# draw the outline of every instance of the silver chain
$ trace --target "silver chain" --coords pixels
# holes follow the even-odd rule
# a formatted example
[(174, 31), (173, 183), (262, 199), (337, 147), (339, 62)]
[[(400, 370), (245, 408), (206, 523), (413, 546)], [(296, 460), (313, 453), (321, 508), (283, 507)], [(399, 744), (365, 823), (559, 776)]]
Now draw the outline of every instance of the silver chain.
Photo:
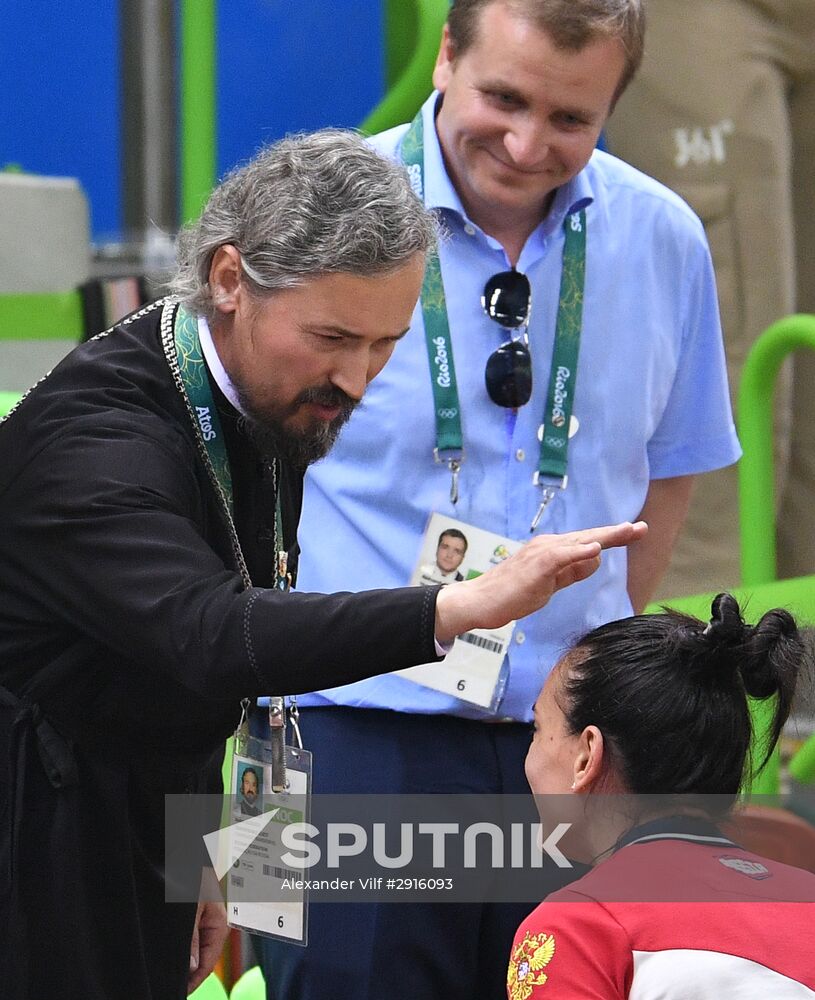
[(161, 319), (161, 341), (175, 385), (185, 404), (195, 435), (197, 450), (206, 469), (211, 483), (220, 502), (221, 511), (229, 532), (232, 550), (245, 588), (250, 589), (252, 585), (227, 498), (216, 474), (208, 453), (195, 415), (184, 385), (177, 359), (173, 327), (173, 318), (176, 302), (172, 300), (166, 300)]

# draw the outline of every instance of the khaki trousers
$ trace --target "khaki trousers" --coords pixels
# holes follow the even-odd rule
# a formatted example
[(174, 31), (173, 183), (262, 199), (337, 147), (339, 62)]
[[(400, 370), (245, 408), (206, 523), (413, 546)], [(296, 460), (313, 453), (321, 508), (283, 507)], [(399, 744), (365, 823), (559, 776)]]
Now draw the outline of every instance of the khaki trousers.
[[(794, 311), (815, 313), (815, 0), (647, 0), (646, 56), (641, 71), (623, 96), (607, 127), (609, 150), (673, 188), (689, 202), (705, 223), (716, 271), (730, 382), (734, 401), (745, 356), (756, 337), (771, 323)], [(800, 352), (781, 374), (777, 385), (775, 435), (778, 499), (779, 577), (815, 573), (815, 450), (811, 430), (815, 423), (815, 352)], [(729, 587), (740, 582), (736, 469), (732, 468), (699, 477), (687, 523), (658, 596), (667, 597)]]

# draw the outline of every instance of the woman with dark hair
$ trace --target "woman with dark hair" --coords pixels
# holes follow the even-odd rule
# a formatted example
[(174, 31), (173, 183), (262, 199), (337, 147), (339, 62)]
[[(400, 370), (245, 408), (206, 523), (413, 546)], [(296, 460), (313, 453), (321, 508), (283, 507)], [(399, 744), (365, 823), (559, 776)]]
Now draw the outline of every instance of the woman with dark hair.
[(815, 998), (815, 875), (753, 855), (726, 838), (714, 823), (728, 812), (749, 773), (750, 718), (747, 697), (774, 698), (772, 723), (760, 766), (767, 762), (788, 715), (805, 648), (792, 617), (782, 608), (767, 612), (754, 627), (744, 624), (735, 598), (722, 593), (714, 599), (710, 624), (673, 611), (633, 617), (601, 626), (581, 638), (553, 669), (535, 705), (535, 733), (526, 761), (526, 773), (547, 831), (555, 818), (574, 820), (560, 846), (575, 860), (595, 865), (585, 877), (547, 898), (519, 927), (512, 950), (508, 978), (509, 1000), (652, 998), (694, 1000)]

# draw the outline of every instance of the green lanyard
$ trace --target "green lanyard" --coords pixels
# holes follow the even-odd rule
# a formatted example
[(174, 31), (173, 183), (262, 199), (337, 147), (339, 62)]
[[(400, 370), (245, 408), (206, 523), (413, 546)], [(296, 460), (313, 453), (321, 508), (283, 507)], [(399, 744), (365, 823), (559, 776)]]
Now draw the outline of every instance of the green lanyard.
[[(234, 547), (239, 545), (234, 524), (234, 503), (231, 473), (223, 431), (212, 393), (199, 339), (197, 318), (178, 306), (173, 330), (175, 349), (179, 375), (194, 418), (197, 438), (205, 451), (211, 471), (228, 514)], [(279, 489), (275, 489), (275, 552), (277, 561), (275, 585), (279, 590), (287, 590), (289, 581), (283, 545), (282, 514)], [(251, 582), (241, 553), (239, 564), (245, 585), (251, 587)]]
[(549, 383), (542, 425), (543, 429), (538, 468), (532, 482), (542, 487), (542, 498), (529, 530), (535, 530), (547, 506), (556, 495), (558, 489), (565, 489), (568, 481), (567, 470), (570, 425), (575, 392), (582, 324), (585, 276), (586, 234), (587, 225), (585, 210), (565, 216), (564, 225), (565, 238), (558, 308)]
[[(223, 432), (211, 389), (199, 339), (197, 318), (178, 306), (173, 329), (169, 329), (170, 306), (164, 305), (162, 322), (162, 340), (166, 356), (177, 385), (187, 405), (201, 453), (211, 479), (222, 502), (229, 529), (233, 550), (245, 588), (250, 589), (252, 585), (234, 522), (234, 506), (231, 471)], [(285, 744), (286, 706), (283, 696), (269, 696), (270, 741), (272, 749), (272, 786), (274, 791), (284, 791), (286, 780)], [(275, 461), (275, 516), (276, 588), (286, 591), (290, 582), (283, 545), (282, 516), (277, 473), (278, 467)], [(245, 737), (248, 732), (245, 723), (248, 700), (244, 698), (239, 737)], [(291, 712), (298, 738), (296, 703), (293, 698)]]
[[(586, 234), (587, 224), (584, 210), (566, 216), (564, 223), (565, 240), (558, 309), (549, 384), (543, 418), (543, 431), (538, 467), (532, 481), (543, 488), (542, 501), (530, 529), (534, 531), (547, 505), (567, 483), (569, 432), (575, 390), (581, 331), (585, 276)], [(451, 502), (458, 500), (458, 473), (464, 457), (460, 402), (457, 389), (452, 345), (439, 259), (436, 253), (428, 259), (421, 295), (421, 300), (435, 409), (436, 435), (435, 457), (438, 462), (443, 453), (451, 454), (447, 461), (452, 473)], [(424, 197), (424, 158), (422, 113), (418, 112), (402, 141), (401, 156), (419, 196)]]
[[(460, 409), (452, 345), (447, 314), (445, 296), (438, 254), (434, 252), (428, 256), (421, 294), (421, 300), (434, 403), (436, 434), (436, 444), (434, 455), (436, 462), (446, 461), (452, 473), (450, 500), (454, 505), (458, 499), (458, 476), (464, 456)], [(401, 143), (401, 157), (419, 197), (424, 199), (424, 163), (422, 114), (420, 110)]]

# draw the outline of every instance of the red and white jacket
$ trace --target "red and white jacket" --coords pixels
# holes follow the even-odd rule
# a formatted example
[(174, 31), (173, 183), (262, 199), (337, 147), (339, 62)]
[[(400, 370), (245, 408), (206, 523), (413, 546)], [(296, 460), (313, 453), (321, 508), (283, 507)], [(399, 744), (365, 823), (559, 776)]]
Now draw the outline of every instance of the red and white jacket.
[(509, 1000), (795, 1000), (815, 1000), (815, 874), (759, 857), (734, 845), (709, 824), (683, 818), (640, 826), (610, 857), (577, 882), (547, 898), (519, 927), (511, 952), (507, 990)]

